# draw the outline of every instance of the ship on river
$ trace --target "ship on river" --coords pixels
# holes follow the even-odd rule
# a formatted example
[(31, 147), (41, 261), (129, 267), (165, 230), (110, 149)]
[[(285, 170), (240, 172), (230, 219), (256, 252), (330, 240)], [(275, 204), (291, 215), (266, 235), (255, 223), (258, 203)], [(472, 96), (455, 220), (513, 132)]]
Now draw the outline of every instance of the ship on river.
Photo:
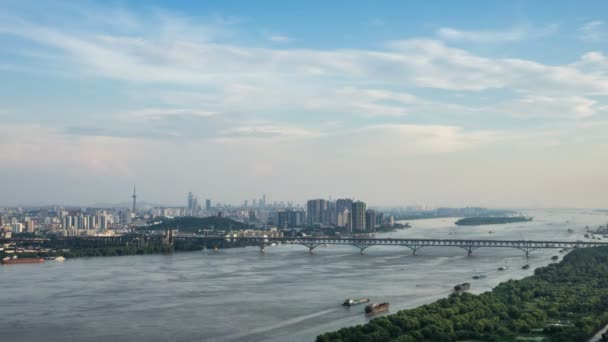
[(385, 302), (383, 303), (379, 303), (381, 304), (376, 303), (368, 305), (365, 308), (365, 313), (370, 314), (376, 314), (382, 312), (388, 311), (389, 309), (389, 303)]
[(43, 263), (46, 261), (42, 258), (20, 258), (12, 257), (14, 258), (5, 257), (1, 262), (1, 263), (6, 265), (13, 264), (26, 264), (39, 263)]
[(368, 298), (364, 298), (354, 299), (348, 298), (350, 299), (346, 299), (342, 305), (345, 306), (352, 306), (361, 304), (369, 302), (371, 300)]

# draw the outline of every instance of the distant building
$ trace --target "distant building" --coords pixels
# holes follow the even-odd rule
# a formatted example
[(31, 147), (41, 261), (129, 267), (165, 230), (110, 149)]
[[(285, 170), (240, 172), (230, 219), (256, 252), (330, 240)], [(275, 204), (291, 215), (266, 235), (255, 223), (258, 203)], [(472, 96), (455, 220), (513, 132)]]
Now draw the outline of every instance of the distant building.
[(384, 219), (384, 213), (378, 212), (376, 212), (376, 218), (375, 222), (376, 226), (383, 226), (385, 222)]
[(291, 228), (300, 226), (305, 223), (305, 211), (288, 210), (284, 210), (286, 211), (281, 211), (277, 212), (277, 228)]
[(26, 231), (29, 233), (34, 233), (35, 231), (35, 222), (32, 220), (30, 220), (26, 222)]
[(376, 214), (374, 210), (368, 209), (370, 210), (366, 210), (365, 215), (365, 225), (366, 229), (370, 230), (375, 228), (376, 226)]
[(206, 211), (210, 211), (211, 209), (211, 201), (210, 199), (206, 199), (205, 206)]
[[(339, 227), (350, 227), (350, 219), (351, 221), (350, 214), (350, 210), (346, 208), (345, 207), (342, 211), (337, 213), (337, 221), (336, 225)], [(352, 208), (352, 203), (351, 206)]]
[(307, 223), (311, 225), (328, 223), (327, 222), (328, 201), (323, 199), (316, 199), (307, 201)]
[(366, 224), (366, 203), (359, 201), (352, 203), (351, 218), (351, 231), (355, 232), (357, 231), (361, 231), (365, 230)]

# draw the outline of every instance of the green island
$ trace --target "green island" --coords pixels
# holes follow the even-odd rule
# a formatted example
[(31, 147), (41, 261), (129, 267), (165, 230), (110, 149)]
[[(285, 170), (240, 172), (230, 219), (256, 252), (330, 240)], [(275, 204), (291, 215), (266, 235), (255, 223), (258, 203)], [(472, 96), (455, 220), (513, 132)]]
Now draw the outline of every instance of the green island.
[(504, 217), (470, 217), (461, 219), (455, 222), (456, 225), (463, 226), (491, 225), (494, 224), (502, 224), (522, 222), (528, 222), (534, 219), (530, 217), (518, 216), (506, 216)]
[[(510, 280), (500, 284), (491, 291), (476, 295), (465, 293), (460, 295), (454, 294), (430, 304), (373, 319), (367, 324), (343, 329), (318, 336), (316, 342), (338, 341), (342, 342), (419, 341), (558, 341), (568, 342), (586, 341), (608, 323), (608, 247), (576, 249), (565, 256), (561, 262), (536, 269), (534, 275), (520, 280)], [(601, 341), (608, 341), (605, 335)]]

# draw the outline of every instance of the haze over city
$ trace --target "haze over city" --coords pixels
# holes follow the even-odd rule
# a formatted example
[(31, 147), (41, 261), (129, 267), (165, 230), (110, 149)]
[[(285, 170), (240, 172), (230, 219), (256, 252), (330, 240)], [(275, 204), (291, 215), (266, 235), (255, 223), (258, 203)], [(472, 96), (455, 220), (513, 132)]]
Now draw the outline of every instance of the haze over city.
[(550, 9), (541, 2), (449, 2), (441, 3), (386, 1), (383, 6), (359, 2), (265, 2), (57, 1), (51, 6), (40, 6), (40, 1), (0, 1), (0, 171), (2, 182), (0, 205), (127, 203), (134, 183), (143, 202), (183, 205), (187, 191), (218, 202), (237, 203), (266, 194), (269, 199), (300, 202), (321, 196), (361, 198), (375, 205), (431, 204), (435, 205), (509, 207), (606, 207), (605, 190), (608, 185), (608, 61), (605, 41), (608, 37), (605, 2), (553, 2)]

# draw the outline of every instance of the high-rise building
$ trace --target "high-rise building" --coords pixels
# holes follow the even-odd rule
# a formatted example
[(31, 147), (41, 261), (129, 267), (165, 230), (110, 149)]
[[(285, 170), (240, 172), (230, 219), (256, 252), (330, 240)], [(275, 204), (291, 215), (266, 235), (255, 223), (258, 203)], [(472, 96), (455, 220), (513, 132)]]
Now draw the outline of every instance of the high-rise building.
[(189, 192), (188, 195), (188, 203), (187, 207), (188, 215), (192, 215), (194, 210), (194, 196), (192, 192)]
[(328, 201), (323, 199), (316, 199), (307, 201), (307, 220), (309, 225), (322, 224), (327, 223), (327, 219)]
[(210, 211), (211, 209), (211, 201), (210, 199), (206, 199), (205, 206), (206, 211)]
[(374, 210), (368, 209), (370, 210), (366, 210), (365, 215), (365, 225), (367, 230), (370, 230), (375, 228), (376, 226), (376, 214)]
[(134, 213), (136, 213), (136, 189), (134, 185), (133, 195), (132, 196), (133, 200), (132, 211)]
[(376, 218), (375, 222), (376, 226), (383, 226), (385, 222), (384, 219), (384, 213), (378, 212), (376, 212)]
[(28, 220), (26, 223), (26, 231), (29, 233), (34, 233), (35, 231), (35, 222), (32, 220)]
[(350, 210), (346, 208), (345, 207), (342, 211), (337, 213), (337, 221), (336, 225), (339, 227), (350, 227)]
[(339, 213), (343, 212), (344, 209), (348, 209), (350, 211), (352, 208), (353, 200), (351, 199), (339, 199), (337, 200), (336, 201), (336, 211)]
[(355, 232), (356, 231), (361, 231), (365, 230), (366, 225), (366, 203), (359, 201), (357, 201), (352, 204), (351, 215), (351, 231)]
[(286, 210), (277, 212), (277, 228), (288, 228), (297, 227), (303, 225), (305, 221), (305, 212), (300, 210)]

